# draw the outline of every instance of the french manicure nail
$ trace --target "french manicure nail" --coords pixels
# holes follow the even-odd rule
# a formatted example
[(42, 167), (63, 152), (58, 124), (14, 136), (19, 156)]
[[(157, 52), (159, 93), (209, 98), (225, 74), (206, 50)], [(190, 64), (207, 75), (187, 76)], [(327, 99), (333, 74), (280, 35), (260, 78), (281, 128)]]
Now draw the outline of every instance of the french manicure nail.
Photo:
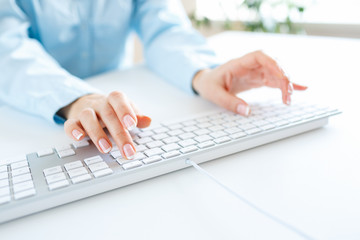
[(289, 94), (286, 98), (286, 104), (289, 105), (291, 104), (291, 98)]
[(130, 130), (134, 129), (136, 127), (136, 123), (134, 119), (129, 115), (125, 115), (123, 119), (123, 121), (127, 129)]
[(288, 86), (288, 93), (291, 94), (292, 94), (294, 89), (292, 83), (289, 83)]
[(72, 135), (78, 140), (83, 136), (83, 132), (82, 134), (79, 130), (75, 129), (72, 131)]
[(99, 145), (102, 150), (104, 153), (108, 153), (111, 149), (111, 146), (106, 139), (102, 138), (99, 140)]
[(237, 107), (237, 112), (242, 115), (247, 116), (249, 116), (250, 112), (250, 109), (248, 105), (239, 104)]
[(123, 148), (126, 158), (129, 159), (129, 160), (134, 158), (135, 152), (134, 148), (129, 144), (125, 144)]

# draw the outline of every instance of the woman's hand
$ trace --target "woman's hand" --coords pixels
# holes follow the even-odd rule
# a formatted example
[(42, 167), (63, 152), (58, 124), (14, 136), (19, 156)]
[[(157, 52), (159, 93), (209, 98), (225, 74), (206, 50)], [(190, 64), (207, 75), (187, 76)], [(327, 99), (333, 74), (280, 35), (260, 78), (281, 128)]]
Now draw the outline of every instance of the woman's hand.
[(230, 61), (214, 69), (208, 69), (200, 71), (196, 74), (193, 80), (193, 88), (203, 97), (229, 110), (248, 117), (250, 109), (246, 102), (235, 95), (238, 93), (253, 88), (265, 86), (281, 89), (282, 95), (282, 100), (284, 104), (290, 105), (291, 101), (291, 95), (294, 90), (306, 90), (307, 87), (290, 82), (284, 72), (272, 58), (260, 51), (256, 51), (239, 58)]
[(107, 153), (112, 149), (112, 145), (108, 137), (102, 127), (106, 127), (111, 135), (122, 154), (124, 156), (128, 159), (132, 159), (134, 156), (136, 151), (131, 137), (128, 131), (136, 127), (143, 128), (149, 126), (151, 122), (150, 118), (146, 116), (140, 115), (136, 108), (127, 98), (122, 92), (114, 91), (107, 96), (99, 94), (94, 94), (83, 96), (68, 106), (62, 109), (60, 113), (63, 116), (67, 119), (64, 125), (65, 132), (72, 138), (78, 141), (84, 138), (87, 134), (101, 153)]

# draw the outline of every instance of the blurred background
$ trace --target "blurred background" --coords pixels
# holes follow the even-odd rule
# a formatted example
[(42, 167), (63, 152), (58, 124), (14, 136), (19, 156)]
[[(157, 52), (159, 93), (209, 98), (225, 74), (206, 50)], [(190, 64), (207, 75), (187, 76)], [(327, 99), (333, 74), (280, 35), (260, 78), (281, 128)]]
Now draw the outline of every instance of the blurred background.
[[(360, 38), (360, 0), (274, 0), (182, 0), (185, 9), (195, 28), (207, 37), (229, 30), (241, 31), (264, 32), (290, 34), (298, 34), (339, 37), (356, 38)], [(142, 61), (142, 50), (140, 42), (136, 38), (135, 45), (134, 63)]]

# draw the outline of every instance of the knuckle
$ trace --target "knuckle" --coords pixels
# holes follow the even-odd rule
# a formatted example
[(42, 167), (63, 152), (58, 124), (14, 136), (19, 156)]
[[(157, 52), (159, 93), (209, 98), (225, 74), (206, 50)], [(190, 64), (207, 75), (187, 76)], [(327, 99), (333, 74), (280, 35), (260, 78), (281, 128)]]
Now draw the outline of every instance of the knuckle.
[(125, 94), (122, 92), (118, 91), (114, 91), (112, 92), (108, 95), (109, 99), (121, 99), (125, 98)]
[(87, 119), (85, 118), (93, 117), (95, 113), (95, 111), (91, 108), (84, 108), (80, 113), (79, 115), (80, 119)]

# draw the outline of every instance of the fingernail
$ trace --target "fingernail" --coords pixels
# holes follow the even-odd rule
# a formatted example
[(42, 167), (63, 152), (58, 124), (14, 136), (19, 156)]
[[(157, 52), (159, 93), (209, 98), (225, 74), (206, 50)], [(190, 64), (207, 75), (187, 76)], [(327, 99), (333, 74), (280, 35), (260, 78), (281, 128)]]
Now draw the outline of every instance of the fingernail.
[(136, 127), (136, 123), (134, 119), (129, 115), (125, 115), (123, 119), (123, 121), (127, 129), (130, 130), (134, 129)]
[(237, 107), (237, 112), (242, 115), (247, 116), (249, 116), (250, 112), (250, 109), (248, 105), (239, 104)]
[(83, 132), (82, 134), (79, 130), (75, 129), (72, 131), (72, 135), (78, 140), (83, 136)]
[(291, 94), (292, 94), (294, 89), (293, 90), (293, 86), (292, 83), (289, 83), (288, 86), (288, 93)]
[(104, 153), (108, 153), (111, 149), (111, 146), (106, 139), (102, 138), (99, 140), (99, 145), (102, 150)]
[(135, 152), (134, 148), (129, 144), (125, 144), (123, 148), (126, 158), (130, 160), (134, 158)]
[(286, 99), (286, 104), (289, 105), (291, 104), (291, 98), (289, 94)]

